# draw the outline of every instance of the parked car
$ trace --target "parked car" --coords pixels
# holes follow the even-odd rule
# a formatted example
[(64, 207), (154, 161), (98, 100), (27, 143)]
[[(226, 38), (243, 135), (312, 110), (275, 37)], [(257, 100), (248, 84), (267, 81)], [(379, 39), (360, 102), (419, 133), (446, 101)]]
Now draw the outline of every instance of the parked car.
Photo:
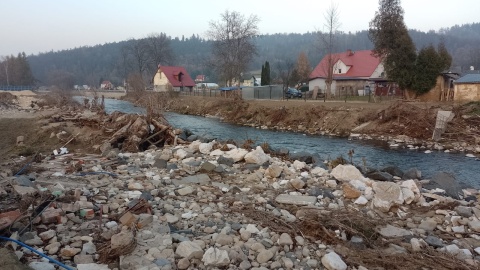
[(287, 99), (294, 98), (302, 98), (302, 92), (294, 88), (288, 88), (286, 92), (285, 91), (285, 96)]

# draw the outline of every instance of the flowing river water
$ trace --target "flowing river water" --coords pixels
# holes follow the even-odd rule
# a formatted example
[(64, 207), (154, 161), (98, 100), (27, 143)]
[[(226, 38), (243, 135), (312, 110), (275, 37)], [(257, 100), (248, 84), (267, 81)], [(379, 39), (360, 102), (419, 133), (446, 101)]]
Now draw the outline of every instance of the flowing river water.
[[(366, 161), (367, 166), (378, 168), (394, 165), (404, 170), (415, 167), (421, 170), (423, 178), (431, 177), (437, 172), (442, 171), (451, 173), (464, 185), (480, 188), (480, 161), (466, 157), (464, 153), (446, 153), (437, 151), (427, 154), (422, 150), (390, 149), (386, 143), (375, 141), (353, 141), (342, 138), (287, 132), (281, 132), (229, 124), (222, 122), (217, 119), (172, 113), (168, 112), (165, 117), (171, 125), (177, 128), (188, 129), (198, 135), (207, 134), (220, 140), (226, 140), (230, 139), (237, 140), (253, 139), (258, 143), (266, 142), (274, 149), (286, 148), (293, 152), (299, 152), (303, 151), (317, 154), (324, 159), (333, 159), (341, 155), (348, 160), (348, 150), (354, 149), (353, 162), (359, 165), (363, 165), (363, 157)], [(105, 99), (105, 106), (108, 114), (116, 110), (128, 113), (145, 113), (145, 108), (136, 107), (131, 103), (119, 100)]]

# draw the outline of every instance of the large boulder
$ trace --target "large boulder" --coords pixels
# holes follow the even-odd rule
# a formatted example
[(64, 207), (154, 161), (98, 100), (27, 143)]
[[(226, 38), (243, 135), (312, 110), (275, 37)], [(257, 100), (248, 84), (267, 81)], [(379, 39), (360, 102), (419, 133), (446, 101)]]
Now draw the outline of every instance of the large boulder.
[(459, 194), (461, 192), (461, 188), (455, 177), (451, 174), (444, 172), (440, 172), (433, 176), (430, 182), (426, 187), (427, 188), (432, 189), (437, 188), (437, 187), (442, 189), (445, 190), (446, 194), (451, 197), (456, 199), (460, 199)]
[(395, 176), (402, 178), (404, 174), (404, 173), (399, 167), (395, 166), (391, 166), (381, 169), (380, 171), (389, 173), (390, 175)]
[(199, 146), (199, 152), (203, 154), (209, 154), (211, 151), (213, 147), (214, 141), (207, 143), (201, 143)]
[(256, 164), (261, 165), (269, 161), (270, 159), (270, 157), (266, 154), (264, 153), (263, 149), (259, 146), (257, 146), (256, 149), (246, 154), (244, 158), (246, 163)]
[(373, 185), (373, 189), (375, 193), (373, 201), (373, 205), (381, 211), (384, 212), (388, 212), (393, 205), (398, 204), (403, 204), (404, 199), (401, 187), (395, 183), (391, 182), (375, 182)]
[(238, 148), (237, 149), (233, 149), (229, 151), (225, 152), (225, 153), (224, 157), (232, 159), (234, 162), (238, 162), (244, 159), (245, 155), (248, 154), (248, 151), (244, 149)]
[(340, 164), (333, 169), (330, 174), (337, 180), (342, 181), (344, 181), (359, 180), (364, 178), (360, 171), (354, 166), (352, 165), (344, 165)]
[(402, 179), (406, 180), (413, 179), (421, 179), (422, 173), (421, 175), (421, 171), (416, 168), (412, 168), (408, 170), (403, 174)]
[(379, 181), (385, 181), (389, 182), (393, 181), (393, 176), (390, 174), (386, 172), (376, 171), (374, 171), (367, 174), (366, 175), (368, 178)]
[(290, 153), (290, 158), (293, 160), (297, 160), (303, 162), (304, 162), (307, 164), (311, 164), (314, 162), (314, 158), (312, 154), (307, 152), (297, 152), (295, 153)]

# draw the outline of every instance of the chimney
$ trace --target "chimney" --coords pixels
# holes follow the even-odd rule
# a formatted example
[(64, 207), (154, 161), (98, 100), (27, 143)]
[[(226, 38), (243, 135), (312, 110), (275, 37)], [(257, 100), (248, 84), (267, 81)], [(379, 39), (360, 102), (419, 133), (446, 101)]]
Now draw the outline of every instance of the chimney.
[(474, 69), (475, 71), (474, 66), (470, 66), (470, 70), (473, 71)]
[(347, 56), (351, 56), (355, 54), (354, 53), (351, 49), (348, 49), (347, 52)]

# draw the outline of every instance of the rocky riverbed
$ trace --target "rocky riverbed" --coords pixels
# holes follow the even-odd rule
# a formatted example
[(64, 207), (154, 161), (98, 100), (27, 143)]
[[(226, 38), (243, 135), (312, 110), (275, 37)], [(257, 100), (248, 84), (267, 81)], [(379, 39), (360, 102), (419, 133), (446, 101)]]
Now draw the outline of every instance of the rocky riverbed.
[[(36, 173), (12, 176), (15, 172), (7, 169), (0, 173), (2, 203), (0, 216), (2, 235), (19, 240), (75, 269), (340, 269), (478, 269), (480, 257), (480, 207), (477, 202), (479, 191), (472, 189), (461, 190), (449, 174), (439, 174), (430, 180), (421, 180), (421, 172), (414, 169), (404, 172), (392, 167), (381, 171), (370, 171), (347, 164), (329, 164), (332, 169), (301, 159), (287, 159), (266, 154), (261, 147), (246, 150), (231, 144), (195, 141), (185, 145), (167, 145), (161, 149), (153, 147), (145, 152), (125, 153), (113, 149), (104, 156), (67, 154), (40, 160), (35, 165)], [(20, 260), (34, 269), (55, 269), (53, 264), (32, 254), (29, 250), (14, 244), (8, 246)]]

